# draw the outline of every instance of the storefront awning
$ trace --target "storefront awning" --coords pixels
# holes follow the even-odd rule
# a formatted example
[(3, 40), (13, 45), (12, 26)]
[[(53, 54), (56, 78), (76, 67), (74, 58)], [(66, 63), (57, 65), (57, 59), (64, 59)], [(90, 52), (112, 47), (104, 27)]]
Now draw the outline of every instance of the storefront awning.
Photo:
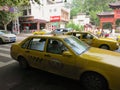
[(41, 19), (34, 19), (34, 16), (21, 16), (23, 17), (19, 17), (19, 21), (23, 23), (46, 23), (48, 21)]

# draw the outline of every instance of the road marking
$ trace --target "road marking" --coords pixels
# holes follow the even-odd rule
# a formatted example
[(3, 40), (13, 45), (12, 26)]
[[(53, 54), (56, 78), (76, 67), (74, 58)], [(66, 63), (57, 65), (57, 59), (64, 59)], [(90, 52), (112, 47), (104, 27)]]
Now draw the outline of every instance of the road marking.
[[(0, 56), (6, 57), (10, 59), (10, 61), (6, 62), (0, 62), (0, 67), (3, 67), (10, 64), (17, 62), (18, 61), (13, 60), (10, 55), (11, 54), (6, 54), (3, 52), (4, 53), (0, 52)], [(11, 45), (10, 44), (6, 44), (4, 45), (0, 45), (0, 50), (6, 51), (9, 52), (10, 50)], [(9, 47), (8, 48), (8, 49), (5, 48)]]
[(4, 44), (0, 45), (1, 48), (2, 46), (5, 47), (11, 47), (11, 44)]
[[(0, 67), (1, 67), (11, 64), (18, 61), (13, 60), (10, 60), (10, 61), (3, 63), (5, 62), (0, 62)], [(0, 56), (2, 56), (12, 59), (10, 55), (8, 54), (0, 53)]]
[(0, 53), (0, 56), (3, 56), (11, 59), (11, 56), (8, 54)]
[(12, 60), (6, 63), (0, 62), (0, 67), (1, 67), (14, 63), (18, 61)]
[(10, 51), (10, 49), (2, 48), (0, 48), (0, 50), (9, 51)]

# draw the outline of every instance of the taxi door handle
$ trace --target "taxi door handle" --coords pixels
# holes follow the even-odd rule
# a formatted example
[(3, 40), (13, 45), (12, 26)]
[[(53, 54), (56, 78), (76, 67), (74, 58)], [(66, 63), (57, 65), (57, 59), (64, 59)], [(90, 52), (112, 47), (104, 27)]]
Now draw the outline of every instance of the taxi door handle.
[(31, 51), (26, 51), (24, 52), (29, 53)]
[(48, 57), (52, 57), (48, 54), (43, 55), (45, 56)]

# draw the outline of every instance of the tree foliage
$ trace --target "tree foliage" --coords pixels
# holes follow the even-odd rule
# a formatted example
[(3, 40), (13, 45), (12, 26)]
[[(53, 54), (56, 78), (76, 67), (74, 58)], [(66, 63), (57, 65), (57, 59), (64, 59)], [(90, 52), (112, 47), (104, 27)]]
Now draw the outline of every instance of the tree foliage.
[[(21, 12), (18, 12), (14, 11), (16, 12), (4, 11), (0, 11), (0, 25), (3, 25), (5, 30), (7, 30), (7, 25), (13, 20), (17, 19), (18, 17), (19, 15), (20, 17)], [(6, 6), (11, 7), (15, 8), (13, 9), (17, 8), (18, 10), (19, 7), (26, 6), (30, 4), (30, 0), (0, 0), (0, 7)], [(31, 0), (32, 2), (36, 2), (36, 3), (40, 4), (40, 0)]]
[(39, 4), (40, 4), (40, 0), (0, 0), (0, 6), (8, 5), (9, 6), (16, 6), (29, 5), (30, 3), (30, 1), (35, 2)]
[(99, 25), (99, 18), (97, 16), (98, 13), (111, 11), (113, 10), (109, 7), (109, 3), (117, 1), (115, 0), (73, 0), (71, 13), (71, 17), (72, 17), (78, 14), (79, 13), (85, 13), (90, 16), (91, 20), (91, 23), (95, 25)]
[(82, 26), (74, 24), (71, 20), (69, 23), (67, 23), (66, 27), (71, 28), (72, 28), (77, 31), (79, 31), (84, 29)]

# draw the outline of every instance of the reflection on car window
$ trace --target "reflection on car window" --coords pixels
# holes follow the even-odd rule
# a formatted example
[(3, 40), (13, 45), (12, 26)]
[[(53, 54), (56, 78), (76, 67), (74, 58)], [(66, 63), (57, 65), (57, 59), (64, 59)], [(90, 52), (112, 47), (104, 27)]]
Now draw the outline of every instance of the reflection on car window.
[(76, 54), (80, 54), (88, 49), (89, 46), (83, 42), (81, 41), (77, 38), (73, 36), (72, 37), (66, 38), (64, 40), (66, 43)]
[(30, 40), (28, 40), (22, 44), (21, 48), (27, 48), (29, 44)]
[(29, 45), (29, 49), (35, 50), (44, 51), (44, 47), (45, 45), (46, 39), (42, 38), (33, 38), (30, 43)]

